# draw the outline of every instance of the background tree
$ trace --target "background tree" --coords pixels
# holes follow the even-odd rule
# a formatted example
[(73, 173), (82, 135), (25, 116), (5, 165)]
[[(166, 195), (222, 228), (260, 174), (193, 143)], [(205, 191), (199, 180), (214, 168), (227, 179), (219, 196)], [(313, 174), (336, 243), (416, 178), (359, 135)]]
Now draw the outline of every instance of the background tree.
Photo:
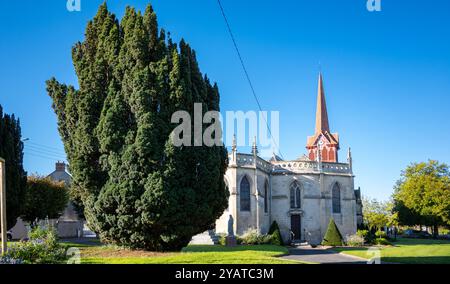
[(363, 221), (367, 227), (371, 230), (375, 230), (380, 231), (385, 226), (389, 225), (390, 220), (394, 220), (391, 212), (389, 208), (389, 204), (387, 203), (381, 202), (375, 199), (372, 199), (365, 197), (362, 198), (363, 206)]
[(6, 192), (7, 226), (8, 229), (12, 228), (16, 223), (17, 218), (20, 216), (25, 195), (26, 183), (26, 173), (23, 168), (23, 143), (21, 140), (21, 132), (20, 121), (13, 115), (4, 114), (2, 107), (0, 104), (0, 156), (6, 160)]
[(400, 200), (394, 199), (394, 201), (393, 212), (397, 213), (398, 218), (398, 222), (400, 225), (409, 226), (413, 226), (420, 225), (428, 223), (427, 222), (420, 214), (409, 208), (405, 206), (405, 204)]
[(36, 176), (28, 177), (24, 210), (22, 216), (23, 220), (30, 223), (32, 227), (36, 226), (38, 221), (48, 218), (51, 219), (56, 219), (61, 216), (67, 206), (69, 199), (68, 191), (65, 186), (64, 182), (57, 182), (50, 180), (52, 179)]
[[(431, 160), (427, 162), (414, 163), (409, 166), (403, 171), (400, 179), (395, 188), (394, 198), (396, 201), (399, 211), (399, 215), (405, 223), (421, 222), (418, 224), (431, 226), (434, 238), (438, 236), (438, 228), (442, 225), (450, 225), (450, 174), (448, 165)], [(404, 219), (406, 215), (407, 219)]]
[(84, 213), (89, 225), (104, 241), (132, 247), (153, 250), (178, 250), (189, 243), (192, 236), (211, 228), (216, 220), (226, 210), (228, 194), (223, 179), (227, 163), (227, 150), (223, 146), (205, 147), (174, 147), (169, 135), (176, 125), (170, 123), (174, 111), (185, 110), (193, 117), (194, 103), (201, 103), (205, 112), (219, 109), (219, 88), (200, 72), (195, 51), (183, 40), (177, 45), (167, 38), (164, 30), (158, 28), (156, 16), (150, 4), (143, 15), (128, 6), (120, 23), (103, 3), (94, 19), (87, 24), (84, 41), (73, 46), (72, 57), (79, 84), (79, 89), (61, 84), (54, 79), (47, 81), (47, 89), (57, 116), (59, 129), (69, 161), (73, 182), (85, 207)]

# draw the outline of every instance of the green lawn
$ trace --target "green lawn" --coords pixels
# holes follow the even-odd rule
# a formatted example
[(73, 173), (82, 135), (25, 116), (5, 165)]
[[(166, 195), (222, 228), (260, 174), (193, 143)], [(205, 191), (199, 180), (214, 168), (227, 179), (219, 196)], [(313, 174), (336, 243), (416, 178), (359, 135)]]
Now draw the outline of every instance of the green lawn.
[(79, 247), (81, 251), (81, 262), (85, 264), (299, 264), (299, 262), (280, 259), (275, 257), (287, 254), (288, 250), (284, 247), (268, 245), (227, 247), (221, 246), (196, 245), (185, 247), (181, 253), (159, 253), (128, 250), (109, 246)]
[[(402, 238), (397, 241), (392, 243), (392, 246), (381, 247), (381, 261), (397, 263), (418, 264), (450, 264), (450, 241), (421, 239), (412, 239)], [(347, 254), (365, 258), (370, 258), (373, 257), (367, 254), (367, 248), (337, 248), (334, 250)]]

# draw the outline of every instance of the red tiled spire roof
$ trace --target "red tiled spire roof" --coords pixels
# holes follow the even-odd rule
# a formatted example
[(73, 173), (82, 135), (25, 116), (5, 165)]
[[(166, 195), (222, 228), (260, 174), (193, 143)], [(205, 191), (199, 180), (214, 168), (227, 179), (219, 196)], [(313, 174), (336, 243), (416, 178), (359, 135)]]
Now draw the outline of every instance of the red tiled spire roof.
[(316, 119), (316, 123), (315, 134), (330, 132), (329, 125), (325, 96), (323, 84), (322, 74), (320, 73), (319, 72), (318, 93), (317, 102)]
[[(307, 138), (307, 143), (306, 147), (308, 151), (309, 159), (314, 161), (317, 157), (317, 152), (321, 153), (322, 161), (325, 162), (338, 162), (339, 139), (339, 135), (336, 133), (331, 133), (330, 130), (327, 109), (325, 98), (325, 93), (324, 91), (322, 73), (319, 74), (318, 89), (317, 103), (316, 118), (316, 124), (315, 131), (314, 135)], [(321, 139), (324, 143), (321, 147), (320, 152), (318, 150), (318, 144)]]

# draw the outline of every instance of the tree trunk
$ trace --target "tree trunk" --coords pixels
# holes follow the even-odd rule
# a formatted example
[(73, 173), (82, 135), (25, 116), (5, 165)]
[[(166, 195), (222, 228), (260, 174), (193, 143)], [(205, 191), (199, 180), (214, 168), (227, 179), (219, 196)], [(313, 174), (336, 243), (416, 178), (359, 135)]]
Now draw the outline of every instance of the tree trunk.
[(439, 233), (439, 229), (437, 224), (434, 224), (433, 227), (433, 238), (436, 239), (438, 238)]

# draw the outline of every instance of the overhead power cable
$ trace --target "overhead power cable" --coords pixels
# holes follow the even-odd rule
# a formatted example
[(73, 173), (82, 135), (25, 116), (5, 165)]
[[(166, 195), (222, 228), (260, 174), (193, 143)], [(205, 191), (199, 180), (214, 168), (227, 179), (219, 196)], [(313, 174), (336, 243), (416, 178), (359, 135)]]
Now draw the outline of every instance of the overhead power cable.
[(65, 154), (65, 152), (55, 147), (53, 147), (37, 143), (27, 140), (26, 142), (25, 140), (25, 145), (31, 145), (35, 147), (40, 148), (51, 151), (60, 153)]
[(35, 153), (27, 151), (24, 152), (25, 155), (29, 155), (31, 156), (40, 158), (52, 161), (58, 160), (62, 160), (65, 161), (65, 159), (58, 159), (51, 157), (50, 157), (46, 155)]
[[(233, 33), (227, 17), (223, 8), (222, 4), (220, 0), (217, 0), (219, 6), (221, 11), (221, 13), (225, 22), (230, 36), (237, 54), (248, 83), (252, 92), (254, 98), (261, 113), (263, 113), (263, 111), (261, 105), (250, 77), (244, 62), (243, 58), (239, 49)], [(272, 132), (268, 122), (264, 115), (262, 115), (262, 116), (265, 121), (269, 134), (271, 137), (273, 142), (278, 149), (280, 156), (284, 159), (283, 155), (282, 155), (280, 147), (277, 144), (272, 134)]]
[(36, 147), (32, 145), (25, 145), (25, 149), (29, 149), (35, 151), (41, 152), (45, 154), (50, 154), (56, 156), (65, 157), (65, 153), (63, 153), (51, 150), (46, 150), (42, 148)]

